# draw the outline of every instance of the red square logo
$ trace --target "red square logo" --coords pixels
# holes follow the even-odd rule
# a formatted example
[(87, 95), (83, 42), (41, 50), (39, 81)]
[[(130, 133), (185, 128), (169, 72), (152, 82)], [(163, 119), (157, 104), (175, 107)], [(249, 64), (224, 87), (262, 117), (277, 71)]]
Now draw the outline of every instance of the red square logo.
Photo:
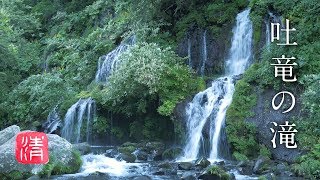
[(48, 146), (48, 139), (45, 133), (39, 132), (21, 132), (17, 135), (16, 140), (16, 146), (15, 151), (16, 159), (19, 163), (26, 164), (45, 164), (49, 161)]

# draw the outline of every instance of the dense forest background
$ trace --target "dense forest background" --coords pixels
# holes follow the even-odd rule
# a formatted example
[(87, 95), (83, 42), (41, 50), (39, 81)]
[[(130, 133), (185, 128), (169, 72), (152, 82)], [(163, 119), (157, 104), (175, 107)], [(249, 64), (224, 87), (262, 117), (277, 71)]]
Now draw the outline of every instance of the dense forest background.
[[(227, 113), (227, 131), (233, 154), (238, 159), (253, 158), (260, 149), (260, 153), (271, 156), (267, 148), (257, 141), (256, 134), (257, 128), (244, 120), (252, 115), (251, 110), (257, 103), (255, 92), (256, 88), (279, 90), (285, 88), (299, 93), (297, 97), (301, 103), (301, 112), (299, 116), (292, 117), (299, 131), (297, 139), (300, 149), (305, 152), (292, 167), (297, 174), (320, 179), (320, 61), (320, 18), (320, 6), (317, 1), (307, 0), (236, 0), (183, 0), (145, 0), (141, 1), (127, 0), (108, 1), (96, 0), (1, 0), (0, 23), (0, 130), (15, 123), (25, 129), (40, 130), (50, 111), (57, 107), (62, 118), (69, 107), (80, 98), (93, 97), (97, 104), (97, 118), (94, 123), (95, 136), (112, 136), (118, 141), (161, 140), (172, 143), (183, 134), (177, 125), (173, 113), (177, 104), (206, 88), (206, 82), (222, 74), (223, 64), (215, 67), (211, 74), (200, 76), (185, 64), (186, 58), (178, 56), (176, 52), (179, 43), (192, 27), (207, 29), (222, 44), (229, 44), (236, 13), (250, 6), (254, 30), (254, 63), (237, 83), (233, 101)], [(291, 26), (298, 30), (290, 35), (299, 44), (295, 47), (281, 47), (273, 44), (267, 49), (260, 45), (263, 40), (262, 29), (265, 15), (271, 10), (290, 20)], [(110, 76), (109, 85), (96, 83), (94, 79), (99, 57), (111, 51), (125, 39), (134, 35), (138, 41), (131, 50), (120, 57), (128, 63)], [(272, 57), (281, 57), (282, 54), (296, 57), (298, 82), (283, 84), (281, 80), (273, 77), (273, 68), (270, 64)]]

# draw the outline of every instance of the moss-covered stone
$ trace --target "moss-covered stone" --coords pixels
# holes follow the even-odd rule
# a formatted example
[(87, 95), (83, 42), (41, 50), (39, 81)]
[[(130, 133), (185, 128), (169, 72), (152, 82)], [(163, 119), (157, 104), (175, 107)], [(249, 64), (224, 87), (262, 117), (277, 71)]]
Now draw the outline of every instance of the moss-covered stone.
[(82, 160), (79, 152), (75, 150), (71, 152), (73, 157), (70, 162), (69, 162), (65, 165), (60, 162), (53, 156), (51, 156), (49, 162), (43, 167), (42, 171), (38, 173), (39, 176), (43, 178), (48, 178), (52, 175), (70, 174), (78, 172), (82, 164)]

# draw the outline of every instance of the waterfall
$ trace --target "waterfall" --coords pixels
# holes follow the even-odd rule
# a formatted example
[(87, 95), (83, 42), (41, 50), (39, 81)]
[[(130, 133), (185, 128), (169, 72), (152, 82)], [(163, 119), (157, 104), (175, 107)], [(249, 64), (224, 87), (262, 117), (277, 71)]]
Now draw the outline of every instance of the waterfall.
[(203, 38), (202, 49), (202, 62), (200, 72), (201, 76), (204, 76), (205, 66), (207, 59), (207, 43), (206, 36), (207, 30), (205, 30), (203, 34)]
[(57, 130), (57, 128), (61, 125), (61, 121), (59, 116), (56, 110), (57, 108), (56, 106), (49, 114), (47, 118), (47, 120), (42, 126), (44, 130), (45, 133), (50, 134)]
[(189, 36), (188, 41), (188, 65), (192, 70), (192, 65), (191, 50), (191, 41)]
[(274, 14), (272, 12), (268, 12), (268, 16), (266, 22), (265, 20), (266, 30), (266, 45), (268, 49), (271, 42), (271, 32), (270, 34), (271, 28), (270, 23), (280, 23), (280, 27), (283, 28), (282, 17)]
[(131, 37), (124, 41), (117, 47), (106, 55), (100, 57), (98, 63), (98, 68), (96, 73), (95, 80), (97, 82), (107, 82), (107, 79), (117, 67), (119, 61), (119, 56), (128, 49), (128, 47), (134, 44), (135, 44), (135, 36), (131, 36)]
[(236, 16), (236, 24), (233, 30), (232, 42), (228, 58), (226, 62), (226, 68), (227, 76), (216, 79), (218, 80), (213, 81), (211, 87), (195, 95), (193, 99), (186, 108), (188, 137), (187, 143), (184, 149), (184, 156), (179, 159), (181, 161), (186, 161), (195, 160), (199, 155), (200, 146), (204, 138), (203, 134), (204, 132), (204, 127), (209, 121), (210, 129), (210, 159), (215, 160), (221, 158), (221, 151), (227, 151), (227, 149), (219, 148), (222, 143), (222, 131), (224, 126), (226, 113), (228, 107), (231, 103), (234, 90), (234, 80), (233, 76), (243, 73), (249, 64), (252, 53), (252, 23), (249, 18), (250, 9), (247, 9)]
[(90, 140), (90, 135), (91, 127), (95, 114), (95, 102), (92, 98), (89, 98), (85, 99), (81, 99), (70, 107), (67, 112), (64, 119), (64, 125), (62, 131), (62, 136), (70, 142), (75, 143), (79, 143), (81, 139), (81, 130), (83, 125), (83, 121), (86, 120), (86, 141), (89, 142)]

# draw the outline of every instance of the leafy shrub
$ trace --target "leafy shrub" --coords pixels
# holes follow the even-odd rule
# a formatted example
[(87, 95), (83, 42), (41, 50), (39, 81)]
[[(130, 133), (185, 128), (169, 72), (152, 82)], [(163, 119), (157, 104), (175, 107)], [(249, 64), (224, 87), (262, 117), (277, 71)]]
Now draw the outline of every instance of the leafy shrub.
[(4, 104), (7, 105), (10, 121), (11, 125), (17, 123), (24, 128), (32, 122), (45, 120), (50, 111), (57, 105), (70, 96), (74, 96), (72, 89), (60, 78), (56, 76), (49, 74), (44, 74), (42, 75), (35, 75), (31, 76), (27, 79), (20, 83), (9, 95), (8, 100), (9, 101)]

